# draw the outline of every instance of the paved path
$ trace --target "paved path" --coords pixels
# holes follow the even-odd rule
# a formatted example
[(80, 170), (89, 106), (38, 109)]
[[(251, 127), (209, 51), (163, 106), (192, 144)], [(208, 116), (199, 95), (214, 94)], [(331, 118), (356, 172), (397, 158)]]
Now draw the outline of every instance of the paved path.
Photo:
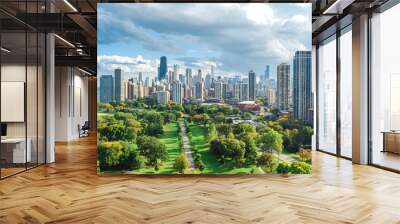
[(179, 120), (179, 125), (180, 127), (183, 144), (183, 149), (184, 147), (186, 157), (190, 164), (189, 168), (190, 170), (194, 170), (196, 168), (192, 157), (192, 153), (190, 149), (190, 145), (188, 137), (186, 132), (186, 128), (184, 123), (183, 120)]

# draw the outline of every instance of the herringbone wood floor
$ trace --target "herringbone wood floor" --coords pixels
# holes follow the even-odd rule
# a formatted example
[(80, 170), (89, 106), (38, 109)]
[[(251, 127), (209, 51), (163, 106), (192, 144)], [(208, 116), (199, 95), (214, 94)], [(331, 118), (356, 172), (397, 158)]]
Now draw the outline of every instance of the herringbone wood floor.
[(156, 176), (152, 177), (126, 176), (97, 176), (95, 167), (96, 143), (94, 138), (88, 138), (81, 141), (57, 145), (57, 163), (40, 167), (10, 178), (0, 181), (0, 223), (179, 223), (375, 223), (400, 223), (400, 175), (381, 170), (373, 167), (353, 165), (348, 161), (317, 152), (313, 156), (314, 172), (312, 176), (292, 176), (287, 178), (278, 176), (202, 177), (203, 176), (187, 177)]

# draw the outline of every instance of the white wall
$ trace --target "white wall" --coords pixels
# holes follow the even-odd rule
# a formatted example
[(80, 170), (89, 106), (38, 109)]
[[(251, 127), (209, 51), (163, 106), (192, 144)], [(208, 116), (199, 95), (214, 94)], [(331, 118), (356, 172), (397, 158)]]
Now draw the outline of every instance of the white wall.
[(83, 125), (85, 121), (88, 121), (88, 78), (82, 75), (85, 75), (75, 68), (69, 67), (56, 67), (55, 96), (55, 141), (70, 141), (79, 138), (78, 125)]

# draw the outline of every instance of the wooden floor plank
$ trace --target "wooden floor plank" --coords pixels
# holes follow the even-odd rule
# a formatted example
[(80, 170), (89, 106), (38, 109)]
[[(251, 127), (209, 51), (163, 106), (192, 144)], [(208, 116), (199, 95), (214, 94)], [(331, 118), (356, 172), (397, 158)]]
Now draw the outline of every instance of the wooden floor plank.
[(91, 137), (66, 144), (56, 144), (56, 163), (40, 167), (0, 181), (0, 223), (400, 223), (400, 175), (368, 166), (355, 165), (348, 161), (318, 152), (313, 152), (313, 176), (294, 176), (286, 177), (266, 175), (262, 176), (193, 176), (188, 177), (172, 176), (154, 176), (110, 175), (100, 176), (96, 174), (96, 137)]

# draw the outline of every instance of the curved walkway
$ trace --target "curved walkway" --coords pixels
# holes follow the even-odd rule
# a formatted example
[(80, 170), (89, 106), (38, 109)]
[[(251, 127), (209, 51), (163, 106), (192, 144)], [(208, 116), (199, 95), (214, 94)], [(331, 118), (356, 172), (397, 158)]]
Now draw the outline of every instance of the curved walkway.
[(185, 124), (184, 124), (183, 120), (180, 119), (179, 121), (179, 125), (180, 127), (183, 144), (183, 149), (184, 147), (186, 157), (190, 164), (189, 169), (191, 170), (195, 170), (196, 168), (192, 157), (192, 153), (190, 149), (190, 145), (186, 130)]

